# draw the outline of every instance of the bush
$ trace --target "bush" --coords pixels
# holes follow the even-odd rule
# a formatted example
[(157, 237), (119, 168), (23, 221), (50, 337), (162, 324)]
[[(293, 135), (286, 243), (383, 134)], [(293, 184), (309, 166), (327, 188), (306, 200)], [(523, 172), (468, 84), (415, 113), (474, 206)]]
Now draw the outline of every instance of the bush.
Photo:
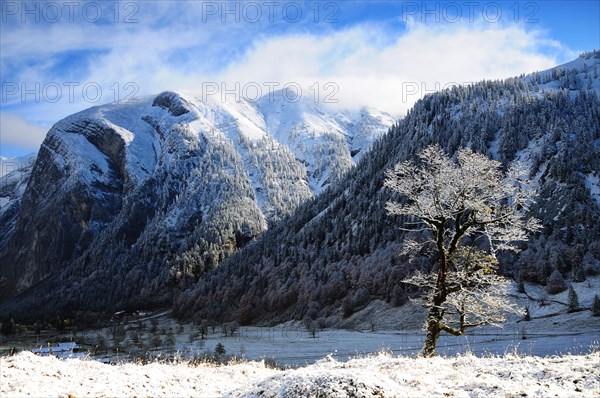
[(263, 361), (266, 368), (280, 370), (284, 370), (285, 368), (279, 365), (275, 359), (273, 358), (264, 358)]

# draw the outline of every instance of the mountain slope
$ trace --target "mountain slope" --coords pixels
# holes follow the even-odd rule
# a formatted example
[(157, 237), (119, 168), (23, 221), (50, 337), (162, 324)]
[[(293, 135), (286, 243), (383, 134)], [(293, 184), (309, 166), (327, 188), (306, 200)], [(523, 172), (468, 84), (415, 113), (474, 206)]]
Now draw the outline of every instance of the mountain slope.
[[(36, 155), (27, 155), (27, 156), (16, 158), (0, 158), (0, 225), (2, 225), (0, 232), (0, 242), (6, 241), (12, 234), (14, 230), (21, 203), (21, 199), (24, 193), (36, 159)], [(8, 281), (0, 275), (0, 286), (2, 286)]]
[(180, 295), (172, 309), (182, 318), (237, 319), (243, 323), (258, 322), (281, 322), (293, 319), (314, 319), (348, 315), (375, 299), (382, 299), (394, 305), (401, 305), (413, 291), (399, 282), (414, 269), (432, 267), (432, 262), (426, 253), (409, 257), (400, 253), (406, 233), (401, 230), (403, 220), (387, 216), (383, 206), (391, 197), (389, 191), (383, 187), (384, 171), (399, 161), (410, 159), (423, 147), (435, 143), (451, 154), (466, 146), (506, 163), (517, 160), (528, 163), (539, 192), (538, 204), (532, 212), (543, 221), (543, 232), (533, 237), (519, 256), (504, 254), (500, 259), (502, 273), (541, 284), (553, 284), (553, 278), (581, 280), (590, 274), (600, 273), (600, 210), (597, 199), (600, 164), (600, 106), (597, 76), (600, 65), (600, 52), (585, 54), (572, 64), (521, 78), (457, 87), (427, 96), (416, 104), (412, 110), (364, 155), (360, 163), (343, 180), (300, 208), (295, 214), (228, 259), (216, 270), (207, 275), (193, 288)]
[[(276, 96), (273, 100), (296, 110), (280, 119), (287, 123), (271, 131), (264, 111), (265, 103), (201, 101), (195, 96), (166, 92), (154, 97), (148, 97), (135, 104), (112, 104), (91, 108), (63, 119), (49, 131), (30, 173), (20, 176), (29, 178), (25, 190), (13, 189), (10, 197), (18, 198), (10, 213), (14, 228), (0, 236), (0, 256), (1, 300), (26, 292), (18, 299), (3, 305), (4, 313), (26, 308), (30, 314), (40, 311), (40, 302), (53, 311), (93, 310), (100, 311), (126, 306), (163, 305), (169, 301), (173, 288), (183, 287), (277, 221), (350, 169), (353, 164), (350, 147), (353, 136), (365, 136), (372, 141), (392, 124), (391, 117), (376, 119), (369, 111), (352, 119), (346, 114), (344, 128), (339, 127), (341, 117), (315, 105), (307, 106), (306, 101), (287, 104)], [(302, 144), (303, 152), (295, 152), (286, 144), (297, 130), (305, 131), (308, 139), (294, 138), (293, 142)], [(19, 178), (11, 173), (6, 181)], [(51, 294), (57, 288), (61, 295)]]

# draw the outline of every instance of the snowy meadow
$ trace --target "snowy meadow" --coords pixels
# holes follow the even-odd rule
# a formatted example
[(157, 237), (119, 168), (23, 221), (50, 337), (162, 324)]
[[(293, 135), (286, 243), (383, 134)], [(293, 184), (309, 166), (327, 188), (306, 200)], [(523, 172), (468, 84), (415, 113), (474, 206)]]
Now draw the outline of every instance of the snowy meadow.
[[(541, 287), (526, 285), (526, 294), (513, 293), (520, 305), (529, 307), (530, 321), (514, 315), (501, 329), (489, 326), (472, 330), (464, 336), (442, 336), (438, 345), (439, 358), (417, 358), (425, 336), (420, 328), (424, 315), (422, 309), (411, 304), (396, 309), (376, 301), (337, 325), (345, 329), (318, 329), (313, 333), (300, 323), (289, 323), (272, 327), (240, 327), (233, 335), (225, 336), (218, 330), (208, 332), (204, 339), (198, 339), (198, 325), (181, 325), (181, 331), (174, 334), (172, 347), (147, 348), (151, 356), (140, 362), (126, 353), (89, 355), (81, 359), (63, 359), (34, 355), (22, 346), (24, 351), (14, 356), (0, 356), (0, 396), (12, 397), (31, 396), (68, 397), (94, 396), (295, 397), (301, 396), (348, 397), (487, 397), (491, 396), (508, 397), (598, 397), (600, 393), (600, 317), (592, 316), (589, 308), (600, 278), (591, 278), (586, 282), (575, 285), (580, 297), (581, 311), (566, 312), (567, 292), (545, 297)], [(156, 319), (157, 329), (179, 329), (178, 324), (165, 313), (149, 316), (143, 323)], [(107, 347), (114, 344), (108, 330), (87, 331), (88, 336), (104, 335)], [(224, 356), (215, 362), (212, 356), (219, 344), (225, 349)], [(125, 349), (134, 345), (127, 337), (120, 344)], [(143, 336), (147, 341), (151, 336), (149, 323)], [(137, 327), (139, 321), (124, 325), (125, 329)]]
[(353, 359), (342, 363), (329, 356), (312, 365), (295, 369), (272, 369), (263, 362), (243, 362), (220, 366), (206, 363), (193, 366), (185, 362), (107, 365), (96, 361), (76, 359), (62, 360), (52, 357), (39, 357), (26, 351), (15, 356), (3, 358), (1, 362), (2, 381), (0, 387), (1, 396), (53, 396), (67, 397), (94, 396), (98, 397), (121, 396), (269, 397), (489, 397), (493, 396), (510, 397), (591, 397), (600, 395), (600, 352), (578, 356), (544, 357), (509, 355), (497, 357), (477, 357), (469, 354), (450, 357), (424, 358), (395, 357), (385, 353)]

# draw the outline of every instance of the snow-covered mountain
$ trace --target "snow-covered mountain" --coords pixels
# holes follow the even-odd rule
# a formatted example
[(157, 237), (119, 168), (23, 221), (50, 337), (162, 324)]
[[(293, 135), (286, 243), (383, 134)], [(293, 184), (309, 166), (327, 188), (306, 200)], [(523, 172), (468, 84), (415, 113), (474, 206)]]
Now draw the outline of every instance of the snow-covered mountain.
[(19, 211), (21, 199), (25, 191), (32, 170), (36, 159), (36, 154), (32, 154), (14, 158), (0, 157), (0, 223), (3, 227), (0, 231), (0, 241), (4, 241), (13, 233), (17, 215)]
[[(86, 308), (86, 299), (98, 308), (141, 302), (145, 297), (159, 302), (165, 298), (155, 294), (186, 283), (217, 264), (226, 256), (266, 229), (268, 225), (290, 214), (300, 205), (347, 172), (371, 143), (394, 123), (392, 116), (366, 108), (357, 113), (332, 111), (305, 98), (291, 102), (279, 91), (254, 103), (248, 101), (226, 102), (173, 92), (165, 92), (131, 104), (115, 103), (91, 108), (65, 118), (52, 127), (42, 145), (35, 163), (31, 159), (21, 167), (3, 177), (0, 189), (0, 218), (11, 228), (3, 228), (0, 238), (0, 299), (4, 300), (48, 278), (38, 289), (55, 282), (80, 298), (78, 305)], [(104, 286), (110, 293), (100, 301), (93, 299), (99, 294), (90, 287)]]
[(384, 137), (373, 144), (369, 152), (339, 184), (301, 207), (295, 214), (225, 260), (221, 265), (177, 297), (173, 306), (174, 313), (181, 318), (209, 319), (216, 314), (231, 314), (246, 322), (283, 322), (301, 319), (342, 326), (342, 320), (377, 299), (395, 306), (403, 305), (415, 291), (401, 281), (417, 269), (428, 270), (436, 266), (427, 249), (412, 255), (402, 254), (406, 237), (423, 241), (430, 238), (428, 232), (405, 232), (416, 228), (409, 218), (390, 217), (385, 210), (387, 200), (398, 200), (384, 185), (384, 172), (399, 162), (411, 160), (427, 145), (437, 144), (452, 156), (465, 146), (507, 164), (517, 160), (528, 166), (539, 195), (531, 213), (543, 223), (543, 229), (532, 236), (519, 254), (503, 253), (499, 254), (500, 272), (515, 279), (539, 285), (550, 294), (567, 289), (569, 281), (580, 282), (600, 273), (600, 96), (599, 89), (600, 51), (584, 54), (573, 62), (546, 71), (500, 81), (486, 81), (445, 90), (425, 96)]
[(0, 178), (4, 176), (20, 169), (22, 172), (24, 168), (31, 166), (35, 160), (36, 154), (31, 153), (27, 155), (15, 157), (6, 157), (0, 156)]

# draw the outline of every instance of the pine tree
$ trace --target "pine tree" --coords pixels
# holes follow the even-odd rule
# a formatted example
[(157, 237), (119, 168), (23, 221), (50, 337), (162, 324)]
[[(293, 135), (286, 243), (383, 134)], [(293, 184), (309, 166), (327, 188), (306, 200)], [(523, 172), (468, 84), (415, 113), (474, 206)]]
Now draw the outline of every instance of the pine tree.
[(579, 307), (579, 302), (577, 294), (572, 285), (569, 286), (568, 297), (568, 312), (572, 312), (576, 311)]
[(223, 344), (222, 343), (218, 343), (215, 347), (215, 351), (214, 349), (215, 355), (216, 355), (220, 357), (226, 353), (226, 351)]
[(156, 350), (161, 344), (162, 346), (162, 341), (159, 335), (158, 334), (154, 334), (151, 340), (151, 344)]
[(595, 294), (592, 306), (592, 312), (593, 316), (600, 316), (600, 298), (597, 294), (596, 296)]
[(525, 290), (524, 279), (522, 275), (520, 275), (518, 279), (518, 282), (517, 289), (519, 293), (523, 293), (527, 292)]
[(523, 320), (525, 321), (529, 321), (531, 320), (530, 309), (529, 311), (529, 307), (528, 305), (525, 309), (525, 314)]
[(585, 274), (582, 266), (580, 264), (576, 266), (573, 271), (573, 282), (579, 283), (585, 281)]

